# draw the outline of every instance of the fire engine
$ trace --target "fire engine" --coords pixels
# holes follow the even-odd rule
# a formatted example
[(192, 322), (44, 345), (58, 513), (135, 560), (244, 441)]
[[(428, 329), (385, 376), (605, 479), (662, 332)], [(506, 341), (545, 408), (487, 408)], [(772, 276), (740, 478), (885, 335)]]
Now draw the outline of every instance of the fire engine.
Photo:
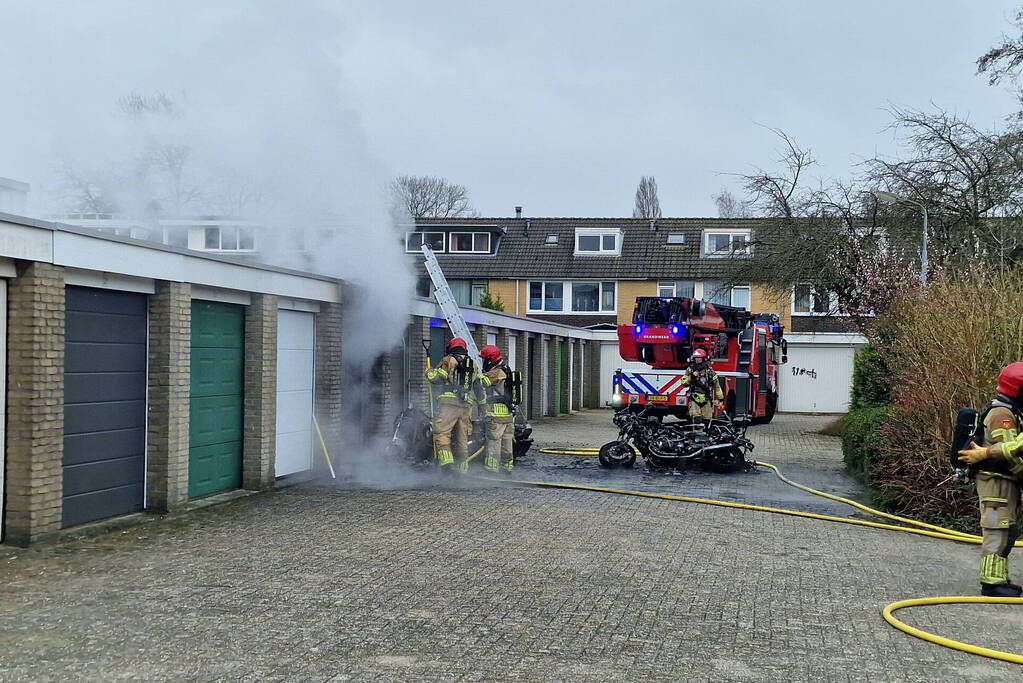
[(687, 418), (686, 392), (682, 384), (683, 373), (694, 351), (703, 348), (722, 383), (726, 413), (734, 418), (745, 418), (755, 423), (769, 423), (778, 408), (778, 367), (787, 361), (787, 345), (782, 324), (776, 314), (754, 314), (740, 308), (709, 303), (702, 300), (683, 297), (638, 297), (635, 304), (632, 324), (618, 326), (620, 356), (625, 360), (645, 363), (653, 368), (650, 372), (616, 371), (613, 378), (612, 407), (619, 409)]

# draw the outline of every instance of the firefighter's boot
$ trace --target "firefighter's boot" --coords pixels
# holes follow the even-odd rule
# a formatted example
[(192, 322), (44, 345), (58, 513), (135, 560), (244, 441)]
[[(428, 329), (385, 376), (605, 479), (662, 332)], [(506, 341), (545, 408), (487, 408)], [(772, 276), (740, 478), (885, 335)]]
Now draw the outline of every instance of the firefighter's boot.
[(499, 472), (499, 463), (498, 458), (494, 456), (488, 455), (485, 460), (485, 468), (488, 472), (495, 473)]
[(1019, 597), (1023, 591), (1017, 586), (1008, 582), (1008, 561), (1006, 557), (994, 554), (981, 556), (981, 565), (980, 574), (982, 595), (990, 597)]
[(514, 467), (514, 460), (507, 460), (502, 463), (502, 466), (506, 475), (510, 475), (513, 471)]
[(453, 454), (450, 450), (444, 449), (438, 449), (436, 455), (437, 465), (442, 468), (447, 468), (453, 464), (454, 460)]
[(469, 471), (469, 463), (468, 459), (462, 459), (457, 462), (456, 469), (461, 474), (467, 474)]

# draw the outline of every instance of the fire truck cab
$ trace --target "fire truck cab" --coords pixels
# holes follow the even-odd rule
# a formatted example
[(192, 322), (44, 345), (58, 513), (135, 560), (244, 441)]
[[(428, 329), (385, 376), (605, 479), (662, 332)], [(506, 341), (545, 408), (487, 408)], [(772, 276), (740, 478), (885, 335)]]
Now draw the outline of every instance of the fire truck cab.
[(776, 314), (753, 314), (744, 309), (708, 303), (702, 300), (682, 297), (640, 297), (636, 300), (632, 324), (618, 326), (620, 356), (625, 360), (643, 362), (651, 367), (651, 372), (616, 371), (613, 380), (612, 406), (616, 408), (649, 408), (656, 412), (684, 417), (688, 415), (686, 393), (681, 381), (695, 349), (704, 349), (722, 384), (726, 411), (734, 417), (746, 417), (755, 422), (769, 422), (774, 416), (778, 402), (778, 367), (787, 361), (787, 345), (782, 324)]

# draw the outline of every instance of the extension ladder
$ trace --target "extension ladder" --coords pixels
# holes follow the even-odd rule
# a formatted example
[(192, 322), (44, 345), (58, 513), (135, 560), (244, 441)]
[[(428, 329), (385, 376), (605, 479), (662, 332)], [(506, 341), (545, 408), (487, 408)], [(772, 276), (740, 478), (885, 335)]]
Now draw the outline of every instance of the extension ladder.
[(482, 361), (479, 354), (479, 350), (462, 315), (458, 305), (432, 249), (425, 242), (421, 248), (424, 256), (426, 268), (435, 289), (435, 297), (453, 336), (465, 339), (468, 347), (468, 353), (478, 368), (482, 368)]

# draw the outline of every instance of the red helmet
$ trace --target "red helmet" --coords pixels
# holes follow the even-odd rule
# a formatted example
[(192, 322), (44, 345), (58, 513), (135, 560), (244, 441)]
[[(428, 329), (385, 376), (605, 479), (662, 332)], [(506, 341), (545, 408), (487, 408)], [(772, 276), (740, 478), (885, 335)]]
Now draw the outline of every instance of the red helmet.
[(693, 353), (691, 358), (691, 362), (699, 362), (707, 360), (707, 352), (701, 348), (697, 348)]
[(450, 353), (457, 348), (461, 348), (463, 350), (467, 350), (468, 348), (467, 342), (461, 337), (455, 337), (449, 341), (446, 347), (446, 351)]
[(1001, 372), (998, 379), (997, 392), (1014, 400), (1020, 398), (1021, 391), (1023, 391), (1023, 362), (1015, 362), (1006, 366)]
[(486, 361), (493, 365), (500, 363), (502, 359), (502, 355), (500, 349), (494, 345), (485, 345), (480, 351), (480, 356), (483, 361)]

